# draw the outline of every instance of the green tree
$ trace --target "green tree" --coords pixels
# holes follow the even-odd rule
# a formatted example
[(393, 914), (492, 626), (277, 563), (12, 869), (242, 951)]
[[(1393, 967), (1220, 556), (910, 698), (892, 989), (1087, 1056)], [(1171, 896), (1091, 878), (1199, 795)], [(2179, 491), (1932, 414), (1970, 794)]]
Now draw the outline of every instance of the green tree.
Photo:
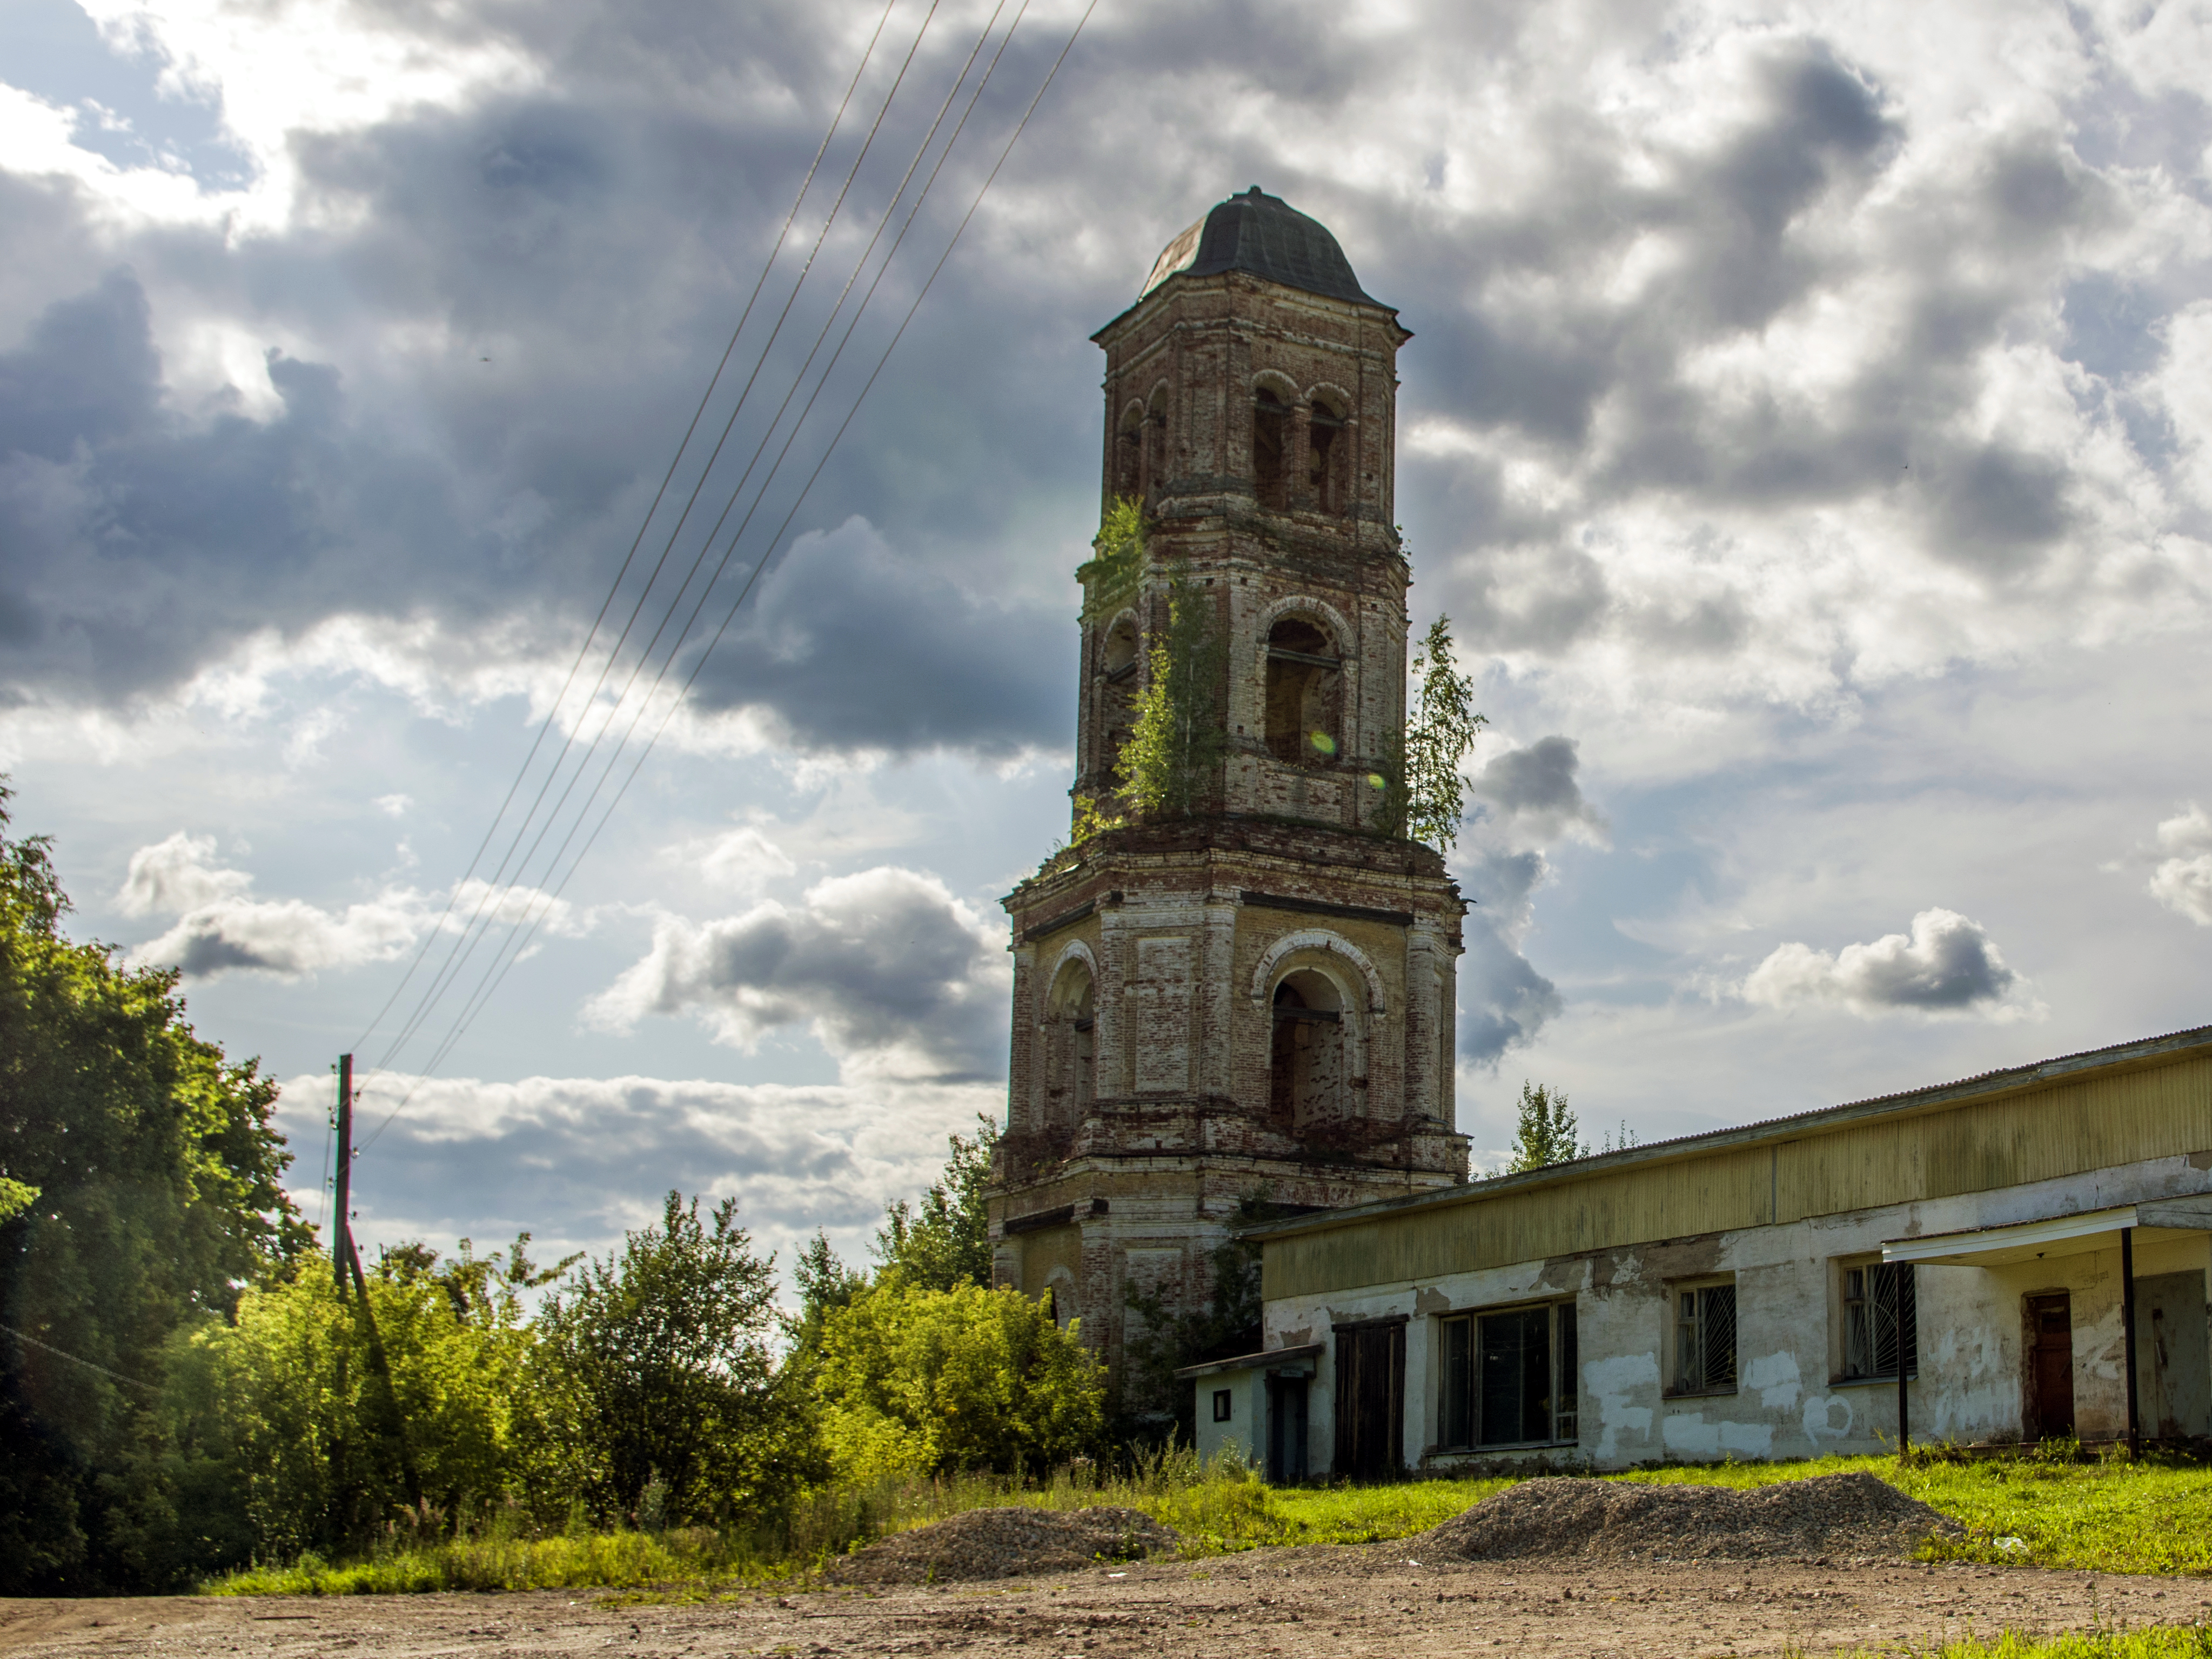
[(206, 1569), (229, 1523), (195, 1514), (205, 1484), (187, 1480), (167, 1437), (162, 1376), (177, 1333), (229, 1315), (243, 1286), (273, 1280), (313, 1239), (278, 1183), (290, 1158), (270, 1122), (276, 1091), (251, 1061), (235, 1066), (187, 1025), (173, 971), (121, 968), (107, 946), (70, 941), (60, 928), (69, 908), (45, 837), (9, 839), (6, 789), (0, 787), (0, 1177), (38, 1196), (0, 1224), (0, 1594), (168, 1586)]
[(1001, 1133), (996, 1123), (979, 1114), (974, 1138), (953, 1134), (948, 1137), (949, 1157), (942, 1176), (916, 1206), (901, 1199), (887, 1206), (884, 1226), (878, 1231), (873, 1248), (882, 1276), (896, 1273), (914, 1286), (947, 1291), (960, 1284), (990, 1285), (991, 1257), (985, 1201), (991, 1161)]
[(1226, 738), (1219, 701), (1224, 655), (1219, 630), (1214, 624), (1215, 599), (1179, 570), (1170, 579), (1167, 626), (1155, 636), (1147, 656), (1147, 679), (1134, 704), (1135, 721), (1116, 761), (1116, 779), (1124, 805), (1139, 817), (1187, 816), (1203, 806), (1226, 748)]
[(1093, 1448), (1103, 1423), (1103, 1378), (1098, 1362), (1080, 1342), (1076, 1323), (1060, 1328), (1042, 1305), (1009, 1286), (992, 1291), (969, 1282), (941, 1291), (914, 1285), (894, 1273), (827, 1319), (820, 1376), (830, 1456), (848, 1477), (966, 1470), (1034, 1474)]
[(1533, 1085), (1524, 1079), (1517, 1107), (1517, 1122), (1513, 1156), (1504, 1173), (1516, 1174), (1592, 1155), (1590, 1146), (1579, 1141), (1579, 1124), (1569, 1107), (1567, 1094), (1544, 1085)]
[(1487, 718), (1473, 708), (1473, 679), (1455, 670), (1449, 618), (1440, 616), (1430, 629), (1412, 665), (1416, 686), (1402, 745), (1403, 835), (1444, 852), (1454, 848), (1465, 810), (1464, 781), (1457, 769)]
[(628, 1233), (621, 1250), (584, 1261), (542, 1304), (532, 1358), (533, 1480), (543, 1499), (571, 1492), (605, 1519), (635, 1517), (649, 1486), (659, 1483), (669, 1522), (733, 1524), (769, 1514), (811, 1471), (804, 1401), (793, 1375), (779, 1369), (771, 1341), (775, 1328), (774, 1258), (757, 1255), (729, 1199), (702, 1219), (697, 1201), (670, 1192), (659, 1225)]
[(831, 1314), (848, 1306), (868, 1287), (866, 1275), (847, 1266), (831, 1247), (824, 1233), (819, 1231), (799, 1253), (793, 1263), (793, 1282), (801, 1305), (799, 1316), (790, 1323), (793, 1351), (803, 1355), (818, 1353), (823, 1330)]

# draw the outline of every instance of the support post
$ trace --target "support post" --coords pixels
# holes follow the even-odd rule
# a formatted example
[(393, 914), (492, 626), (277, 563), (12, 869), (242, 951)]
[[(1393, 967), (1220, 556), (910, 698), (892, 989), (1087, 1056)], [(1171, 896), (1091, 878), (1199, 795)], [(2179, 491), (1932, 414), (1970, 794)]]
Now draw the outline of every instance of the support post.
[(349, 1188), (353, 1091), (352, 1081), (352, 1054), (347, 1054), (339, 1057), (336, 1126), (336, 1160), (334, 1167), (334, 1209), (331, 1243), (336, 1284), (342, 1301), (348, 1287), (349, 1253)]
[(2137, 1385), (2137, 1359), (2136, 1320), (2136, 1297), (2132, 1240), (2133, 1227), (2121, 1228), (2122, 1304), (2127, 1434), (2131, 1458), (2141, 1454), (2141, 1431)]
[(1893, 1286), (1893, 1328), (1897, 1376), (1898, 1437), (1900, 1461), (1910, 1449), (1907, 1349), (1904, 1291), (1906, 1274), (1911, 1270), (1907, 1263), (1893, 1264), (1889, 1275)]

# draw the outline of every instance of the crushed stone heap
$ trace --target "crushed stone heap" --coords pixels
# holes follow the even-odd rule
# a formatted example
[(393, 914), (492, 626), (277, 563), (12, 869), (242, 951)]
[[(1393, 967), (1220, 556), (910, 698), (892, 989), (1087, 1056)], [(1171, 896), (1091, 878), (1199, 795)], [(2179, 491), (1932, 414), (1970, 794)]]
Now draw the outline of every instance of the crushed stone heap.
[(1933, 1534), (1958, 1535), (1960, 1524), (1866, 1473), (1856, 1471), (1744, 1490), (1695, 1485), (1651, 1485), (1579, 1478), (1536, 1478), (1502, 1491), (1409, 1542), (1439, 1557), (1475, 1561), (1514, 1559), (1645, 1561), (1903, 1555)]
[(828, 1577), (836, 1583), (893, 1584), (991, 1579), (1079, 1569), (1103, 1561), (1127, 1560), (1172, 1551), (1181, 1540), (1176, 1531), (1136, 1510), (1102, 1504), (1064, 1512), (1017, 1506), (974, 1510), (881, 1540), (833, 1564)]

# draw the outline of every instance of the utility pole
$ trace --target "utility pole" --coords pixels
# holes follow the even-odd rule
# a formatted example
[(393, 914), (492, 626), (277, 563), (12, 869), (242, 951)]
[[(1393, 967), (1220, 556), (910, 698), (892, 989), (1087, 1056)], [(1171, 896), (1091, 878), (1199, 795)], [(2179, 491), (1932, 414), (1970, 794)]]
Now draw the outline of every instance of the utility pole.
[(331, 1237), (333, 1265), (337, 1291), (342, 1301), (347, 1289), (350, 1249), (349, 1216), (349, 1187), (353, 1092), (351, 1054), (339, 1057), (336, 1127), (335, 1217)]

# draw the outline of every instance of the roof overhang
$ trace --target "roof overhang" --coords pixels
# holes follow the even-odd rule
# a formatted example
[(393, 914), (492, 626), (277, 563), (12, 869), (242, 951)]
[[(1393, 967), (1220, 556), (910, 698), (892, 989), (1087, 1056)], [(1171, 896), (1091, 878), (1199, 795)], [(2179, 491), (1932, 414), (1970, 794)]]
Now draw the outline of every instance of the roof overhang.
[(1303, 1372), (1326, 1351), (1326, 1344), (1314, 1343), (1297, 1346), (1260, 1352), (1178, 1369), (1173, 1374), (1176, 1379), (1188, 1379), (1237, 1370), (1263, 1370), (1272, 1372), (1294, 1369)]
[(2123, 1230), (2133, 1230), (2136, 1245), (2204, 1236), (2212, 1231), (2212, 1194), (2154, 1200), (2004, 1225), (1884, 1242), (1882, 1252), (1884, 1261), (1989, 1267), (2118, 1248)]

